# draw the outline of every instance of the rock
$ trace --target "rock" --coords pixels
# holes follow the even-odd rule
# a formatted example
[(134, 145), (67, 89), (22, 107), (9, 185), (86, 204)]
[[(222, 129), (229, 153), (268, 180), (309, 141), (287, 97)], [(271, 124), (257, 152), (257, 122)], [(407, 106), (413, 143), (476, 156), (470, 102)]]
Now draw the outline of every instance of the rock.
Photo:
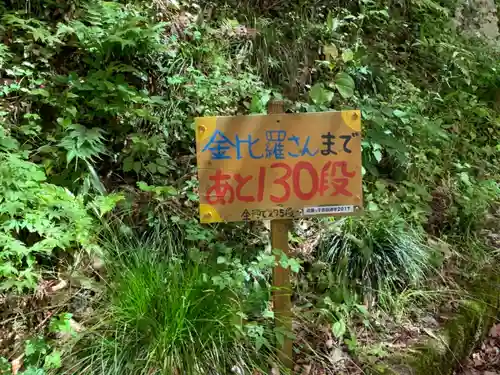
[(455, 26), (465, 34), (468, 35), (480, 36), (489, 41), (494, 41), (500, 35), (499, 31), (496, 5), (494, 0), (461, 0), (456, 8), (455, 15)]
[(103, 269), (104, 267), (104, 261), (100, 258), (96, 256), (94, 256), (92, 260), (92, 267), (95, 271), (99, 271)]
[(345, 355), (343, 351), (339, 348), (335, 348), (330, 356), (330, 359), (332, 363), (336, 363), (344, 359), (345, 357)]
[(439, 327), (439, 323), (437, 321), (433, 316), (429, 315), (422, 318), (421, 321), (424, 325), (428, 327), (435, 328)]

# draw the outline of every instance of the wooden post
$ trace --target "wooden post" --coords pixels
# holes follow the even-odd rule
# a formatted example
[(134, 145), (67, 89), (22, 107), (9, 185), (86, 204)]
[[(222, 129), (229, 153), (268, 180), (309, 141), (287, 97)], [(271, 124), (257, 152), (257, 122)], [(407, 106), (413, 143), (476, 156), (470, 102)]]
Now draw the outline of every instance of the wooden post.
[[(281, 327), (288, 332), (292, 332), (292, 315), (290, 269), (284, 269), (279, 264), (280, 257), (276, 254), (276, 260), (278, 264), (273, 270), (273, 307), (276, 327)], [(292, 220), (288, 219), (280, 220), (271, 220), (270, 230), (271, 232), (271, 245), (272, 249), (279, 249), (289, 256), (288, 237), (289, 230), (292, 224)], [(278, 358), (288, 369), (293, 370), (293, 342), (289, 337), (285, 336), (283, 348), (278, 353)], [(268, 108), (268, 114), (284, 113), (284, 105), (283, 101), (270, 101)]]

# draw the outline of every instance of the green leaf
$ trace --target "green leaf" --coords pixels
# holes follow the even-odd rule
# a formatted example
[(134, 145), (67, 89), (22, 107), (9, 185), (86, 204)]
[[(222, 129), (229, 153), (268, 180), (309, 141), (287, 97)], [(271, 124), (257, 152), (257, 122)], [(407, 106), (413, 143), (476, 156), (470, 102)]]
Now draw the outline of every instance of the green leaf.
[(137, 173), (139, 173), (141, 171), (142, 167), (142, 163), (139, 161), (137, 161), (133, 163), (133, 165), (132, 169)]
[(299, 261), (298, 261), (294, 258), (289, 258), (288, 260), (288, 264), (290, 268), (291, 271), (295, 273), (298, 273), (300, 269), (300, 265)]
[(60, 333), (68, 333), (72, 335), (76, 335), (76, 331), (73, 328), (71, 324), (72, 314), (70, 313), (60, 313), (59, 316), (52, 319), (49, 325), (49, 332)]
[(42, 354), (46, 354), (47, 351), (49, 347), (48, 346), (45, 341), (43, 337), (39, 336), (41, 337), (37, 337), (27, 340), (25, 343), (25, 349), (24, 354), (28, 357), (35, 355), (38, 356)]
[(223, 264), (227, 263), (226, 260), (226, 258), (222, 256), (218, 256), (217, 259), (217, 264)]
[(49, 91), (48, 91), (44, 89), (35, 89), (31, 91), (32, 96), (33, 95), (47, 97), (47, 98), (51, 96), (50, 95)]
[(468, 186), (472, 186), (472, 183), (471, 183), (469, 174), (466, 172), (461, 172), (459, 176), (461, 181)]
[(274, 312), (267, 309), (263, 312), (262, 316), (265, 318), (274, 319), (275, 314), (274, 313)]
[(97, 209), (99, 213), (99, 217), (103, 217), (107, 213), (111, 211), (116, 207), (117, 203), (125, 199), (125, 197), (121, 194), (115, 193), (99, 196), (94, 200), (93, 204)]
[(268, 347), (269, 345), (269, 343), (267, 339), (263, 336), (258, 336), (255, 338), (256, 350), (259, 351), (262, 347), (263, 346)]
[(250, 112), (253, 113), (265, 113), (266, 111), (266, 107), (270, 99), (270, 94), (269, 92), (265, 92), (263, 93), (258, 93), (253, 95), (252, 100), (250, 106)]
[(0, 126), (0, 149), (3, 148), (6, 150), (14, 150), (19, 148), (19, 142), (15, 139), (9, 136), (5, 135), (4, 131)]
[(373, 155), (377, 161), (378, 162), (380, 162), (382, 159), (382, 153), (380, 149), (373, 150)]
[(325, 105), (329, 104), (332, 100), (334, 95), (332, 91), (326, 89), (323, 83), (316, 83), (311, 89), (309, 93), (309, 95), (313, 102), (317, 105)]
[(154, 187), (149, 186), (146, 182), (142, 181), (138, 181), (136, 184), (139, 189), (146, 192), (150, 192), (154, 190)]
[(338, 339), (342, 338), (346, 331), (346, 325), (344, 321), (344, 320), (341, 319), (333, 324), (332, 328), (332, 332), (334, 336)]
[(65, 108), (67, 112), (68, 111), (73, 117), (76, 117), (77, 113), (77, 110), (75, 106), (69, 106)]
[(54, 351), (45, 357), (44, 364), (44, 369), (57, 369), (61, 367), (61, 354), (59, 351), (55, 350)]
[(21, 375), (44, 375), (46, 374), (44, 370), (40, 368), (30, 367), (28, 367), (28, 369), (18, 374)]
[(275, 330), (275, 336), (277, 341), (279, 345), (279, 348), (283, 348), (284, 347), (285, 339), (285, 334), (282, 332), (276, 329)]
[(348, 62), (353, 60), (354, 56), (353, 50), (347, 49), (343, 51), (342, 55), (342, 59), (344, 62)]
[(20, 274), (19, 273), (19, 271), (13, 266), (12, 262), (6, 261), (8, 262), (3, 262), (3, 264), (0, 263), (0, 276), (5, 277), (11, 277), (14, 275)]
[(356, 307), (361, 314), (368, 317), (369, 313), (366, 307), (363, 305), (356, 304)]
[(123, 170), (124, 172), (128, 172), (132, 170), (134, 165), (134, 160), (133, 156), (129, 155), (131, 156), (127, 156), (123, 161)]
[(350, 75), (344, 72), (341, 72), (336, 75), (335, 80), (335, 86), (343, 98), (348, 98), (354, 95), (355, 82), (354, 81)]
[(150, 173), (155, 174), (157, 171), (157, 165), (154, 163), (148, 163), (146, 166), (146, 168)]
[(0, 357), (0, 374), (5, 374), (5, 375), (13, 373), (11, 371), (11, 366), (9, 361), (4, 357)]
[(407, 113), (398, 109), (397, 109), (393, 111), (393, 115), (399, 118), (402, 118), (407, 116)]
[(334, 61), (338, 56), (338, 50), (335, 44), (331, 44), (323, 47), (323, 50), (325, 55), (330, 61)]

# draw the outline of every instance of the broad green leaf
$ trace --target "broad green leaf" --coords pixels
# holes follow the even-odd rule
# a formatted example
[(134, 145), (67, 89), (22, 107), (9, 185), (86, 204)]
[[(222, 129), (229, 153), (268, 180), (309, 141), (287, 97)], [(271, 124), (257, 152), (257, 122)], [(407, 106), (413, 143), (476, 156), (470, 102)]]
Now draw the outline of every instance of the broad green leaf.
[(157, 171), (157, 165), (154, 163), (148, 163), (146, 166), (146, 168), (150, 173), (155, 174)]
[(348, 98), (354, 95), (355, 82), (354, 81), (350, 75), (344, 72), (341, 72), (336, 75), (335, 80), (335, 86), (343, 98)]
[(256, 93), (254, 96), (253, 94), (252, 100), (250, 106), (250, 113), (261, 113), (265, 110), (264, 109), (260, 100), (259, 96)]
[(134, 165), (134, 160), (133, 156), (127, 156), (123, 161), (123, 170), (124, 172), (128, 172), (132, 170)]
[(382, 160), (382, 153), (380, 149), (375, 149), (377, 150), (373, 150), (373, 152), (372, 152), (374, 156), (378, 163), (379, 162)]
[(154, 190), (154, 187), (149, 186), (146, 182), (142, 181), (138, 181), (136, 184), (139, 189), (146, 192), (149, 192)]
[(356, 307), (360, 313), (366, 316), (369, 314), (367, 308), (363, 305), (356, 304)]
[(399, 118), (402, 118), (407, 116), (407, 113), (398, 109), (397, 109), (393, 111), (393, 115)]
[(0, 126), (0, 149), (10, 150), (14, 150), (19, 148), (19, 144), (17, 140), (5, 134), (3, 129)]
[(50, 94), (47, 90), (43, 89), (35, 89), (31, 91), (31, 94), (34, 95), (38, 96), (49, 97), (50, 95)]
[(291, 271), (295, 273), (298, 273), (300, 269), (300, 264), (297, 260), (293, 258), (289, 258), (288, 260), (288, 264), (290, 268)]
[(313, 102), (317, 105), (325, 105), (329, 104), (332, 100), (334, 95), (332, 91), (326, 89), (323, 83), (316, 83), (311, 89), (309, 93), (309, 95)]
[(142, 167), (142, 163), (139, 161), (137, 161), (133, 163), (133, 165), (132, 169), (137, 173), (139, 173), (141, 171)]
[(338, 50), (335, 44), (331, 44), (323, 47), (323, 50), (325, 55), (330, 61), (334, 61), (338, 56)]
[(344, 62), (348, 62), (353, 60), (354, 56), (353, 50), (347, 49), (343, 51), (342, 55), (342, 59)]
[(250, 106), (250, 112), (253, 113), (263, 113), (266, 111), (266, 107), (270, 99), (270, 94), (269, 92), (265, 92), (263, 93), (258, 93), (253, 95), (252, 100)]
[(346, 325), (343, 319), (341, 319), (333, 324), (332, 328), (332, 332), (337, 339), (342, 338), (346, 331)]
[(283, 348), (284, 346), (285, 339), (285, 335), (283, 333), (276, 330), (275, 331), (275, 336), (278, 343), (279, 344), (279, 348)]
[(273, 311), (267, 309), (263, 312), (262, 316), (265, 318), (274, 319), (274, 315), (275, 316)]

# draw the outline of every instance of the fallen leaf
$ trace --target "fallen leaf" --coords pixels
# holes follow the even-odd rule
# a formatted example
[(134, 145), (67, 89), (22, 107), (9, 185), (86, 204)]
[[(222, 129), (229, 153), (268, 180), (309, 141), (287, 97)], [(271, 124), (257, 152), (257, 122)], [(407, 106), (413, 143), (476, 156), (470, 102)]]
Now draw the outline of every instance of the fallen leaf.
[(62, 289), (66, 288), (66, 287), (68, 284), (69, 283), (65, 280), (61, 280), (60, 282), (53, 286), (52, 285), (51, 292), (55, 292)]
[(304, 375), (309, 375), (311, 371), (312, 366), (309, 364), (303, 366), (303, 370), (301, 374)]
[(500, 337), (500, 324), (496, 324), (490, 329), (489, 334), (489, 336), (492, 337), (497, 338), (495, 337)]
[(23, 365), (23, 360), (24, 354), (18, 357), (11, 362), (11, 367), (12, 375), (16, 375), (20, 369)]

